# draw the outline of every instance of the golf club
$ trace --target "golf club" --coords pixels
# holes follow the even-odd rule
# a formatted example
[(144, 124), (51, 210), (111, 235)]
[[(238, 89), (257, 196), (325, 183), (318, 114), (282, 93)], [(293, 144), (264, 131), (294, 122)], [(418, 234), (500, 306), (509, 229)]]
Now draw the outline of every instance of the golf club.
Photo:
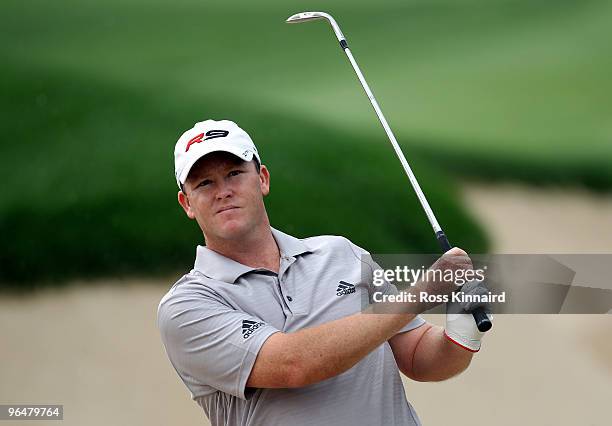
[[(397, 156), (401, 163), (408, 178), (435, 233), (435, 235), (444, 253), (452, 248), (449, 241), (438, 222), (422, 190), (405, 157), (378, 104), (350, 50), (347, 42), (335, 19), (327, 13), (314, 11), (312, 12), (304, 12), (292, 15), (285, 21), (288, 23), (299, 23), (322, 19), (328, 20), (339, 42), (341, 47), (347, 56), (387, 135)], [(486, 313), (482, 309), (478, 309), (472, 313), (479, 331), (486, 332), (492, 327), (492, 323)]]

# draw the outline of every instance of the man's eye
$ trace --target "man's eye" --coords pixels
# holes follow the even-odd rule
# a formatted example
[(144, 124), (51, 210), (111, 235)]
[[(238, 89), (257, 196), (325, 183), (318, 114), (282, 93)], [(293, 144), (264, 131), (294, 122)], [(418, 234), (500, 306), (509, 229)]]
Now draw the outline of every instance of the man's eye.
[(205, 180), (201, 182), (198, 185), (198, 187), (203, 187), (208, 185), (212, 182), (209, 180)]
[(242, 173), (243, 172), (239, 170), (236, 170), (232, 171), (227, 175), (232, 176), (236, 176)]

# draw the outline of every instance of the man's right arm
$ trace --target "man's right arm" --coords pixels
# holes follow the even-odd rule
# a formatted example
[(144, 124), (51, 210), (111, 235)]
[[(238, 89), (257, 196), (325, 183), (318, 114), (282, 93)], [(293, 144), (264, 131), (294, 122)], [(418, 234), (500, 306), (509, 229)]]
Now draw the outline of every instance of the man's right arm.
[(338, 375), (351, 368), (368, 354), (389, 339), (416, 316), (415, 314), (365, 314), (359, 313), (314, 327), (305, 329), (292, 333), (275, 333), (268, 338), (260, 350), (248, 380), (247, 387), (264, 388), (289, 388), (306, 386)]
[[(375, 314), (364, 312), (292, 333), (275, 333), (268, 338), (260, 349), (246, 384), (247, 387), (260, 388), (286, 388), (306, 386), (338, 375), (349, 369), (376, 348), (392, 337), (415, 317), (417, 313), (397, 313)], [(471, 262), (464, 251), (454, 247), (433, 265), (441, 269), (449, 268), (460, 269), (471, 268)], [(447, 293), (453, 290), (453, 284), (420, 283), (412, 290), (421, 291), (425, 285), (430, 293)]]

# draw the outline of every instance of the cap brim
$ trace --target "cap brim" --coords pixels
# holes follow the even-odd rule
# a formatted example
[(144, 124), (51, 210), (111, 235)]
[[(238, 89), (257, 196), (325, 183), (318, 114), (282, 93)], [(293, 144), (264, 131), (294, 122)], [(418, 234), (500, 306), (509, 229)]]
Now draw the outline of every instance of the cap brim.
[(253, 151), (241, 149), (235, 149), (232, 147), (222, 147), (214, 148), (208, 147), (208, 149), (204, 150), (201, 154), (195, 157), (189, 162), (186, 165), (182, 170), (178, 178), (179, 182), (179, 186), (185, 183), (187, 177), (191, 169), (195, 163), (203, 157), (211, 153), (216, 152), (227, 152), (232, 154), (244, 161), (251, 161), (255, 155)]

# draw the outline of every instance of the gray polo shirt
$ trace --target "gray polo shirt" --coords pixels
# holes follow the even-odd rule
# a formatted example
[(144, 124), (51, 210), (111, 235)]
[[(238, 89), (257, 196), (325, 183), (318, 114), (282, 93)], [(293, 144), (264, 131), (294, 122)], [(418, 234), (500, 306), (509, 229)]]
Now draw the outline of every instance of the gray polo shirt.
[[(280, 273), (244, 265), (199, 245), (194, 269), (177, 281), (159, 303), (157, 323), (169, 360), (191, 393), (192, 397), (203, 409), (213, 425), (313, 425), (353, 426), (358, 425), (420, 425), (417, 415), (407, 400), (396, 362), (389, 344), (385, 342), (346, 372), (313, 385), (290, 389), (262, 389), (246, 388), (246, 383), (259, 350), (270, 335), (280, 331), (288, 333), (319, 325), (357, 313), (370, 301), (372, 292), (381, 288), (372, 286), (371, 268), (377, 266), (364, 258), (368, 253), (345, 238), (336, 236), (319, 236), (300, 240), (272, 228), (273, 235), (281, 252)], [(404, 332), (418, 327), (426, 322), (418, 316), (399, 332)], [(396, 287), (388, 283), (382, 287), (385, 293), (397, 293)]]

